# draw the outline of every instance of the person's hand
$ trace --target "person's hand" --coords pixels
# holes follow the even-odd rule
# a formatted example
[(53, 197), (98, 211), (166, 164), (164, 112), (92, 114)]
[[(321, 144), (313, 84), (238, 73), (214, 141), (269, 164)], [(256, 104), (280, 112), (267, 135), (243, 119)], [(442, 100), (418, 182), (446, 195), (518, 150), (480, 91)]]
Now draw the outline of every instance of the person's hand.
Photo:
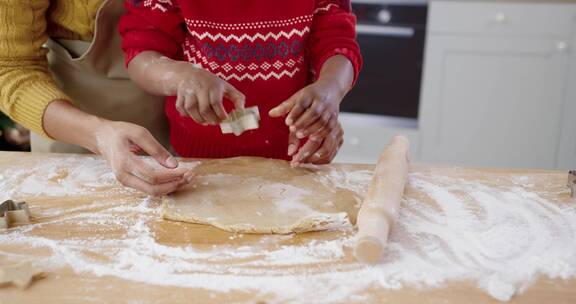
[[(286, 115), (285, 123), (290, 128), (290, 132), (295, 134), (298, 139), (302, 139), (316, 133), (328, 133), (330, 128), (334, 128), (337, 123), (339, 110), (339, 106), (345, 94), (335, 82), (318, 80), (314, 83), (307, 86), (296, 93), (269, 112), (270, 117), (280, 117)], [(321, 134), (314, 139), (321, 140)]]
[[(331, 82), (318, 80), (318, 81), (304, 88), (276, 107), (269, 112), (270, 117), (280, 117), (286, 115), (285, 123), (290, 129), (288, 155), (292, 157), (292, 166), (296, 166), (302, 163), (324, 164), (332, 161), (343, 142), (343, 131), (338, 121), (339, 105), (345, 93)], [(308, 141), (300, 148), (300, 141), (308, 136)]]
[[(183, 185), (190, 182), (193, 178), (192, 172), (182, 168), (178, 168), (178, 162), (154, 138), (147, 129), (131, 123), (122, 122), (104, 121), (95, 133), (96, 145), (96, 152), (101, 154), (109, 163), (119, 182), (125, 186), (133, 188), (155, 196), (171, 193)], [(136, 153), (142, 151), (154, 158), (162, 166), (152, 166), (139, 157)]]
[(245, 103), (245, 96), (230, 84), (215, 75), (204, 69), (195, 67), (189, 63), (185, 62), (176, 62), (170, 82), (176, 84), (176, 110), (183, 116), (189, 116), (199, 124), (217, 125), (228, 117), (223, 105), (223, 98), (225, 97), (234, 103), (236, 109), (243, 108)]
[(245, 103), (245, 96), (229, 83), (208, 71), (189, 62), (170, 59), (155, 51), (144, 51), (133, 58), (128, 65), (128, 73), (131, 79), (147, 92), (154, 95), (176, 96), (176, 109), (183, 116), (190, 117), (199, 124), (208, 125), (218, 124), (228, 117), (223, 104), (224, 97), (233, 103), (236, 109), (243, 108)]
[(300, 148), (300, 140), (292, 133), (290, 134), (289, 143), (291, 148), (289, 148), (289, 155), (293, 156), (291, 164), (294, 167), (302, 163), (323, 164), (328, 164), (333, 160), (343, 143), (343, 136), (344, 132), (342, 126), (335, 120), (331, 120), (327, 127), (318, 133), (314, 133), (318, 137), (310, 137), (306, 143)]

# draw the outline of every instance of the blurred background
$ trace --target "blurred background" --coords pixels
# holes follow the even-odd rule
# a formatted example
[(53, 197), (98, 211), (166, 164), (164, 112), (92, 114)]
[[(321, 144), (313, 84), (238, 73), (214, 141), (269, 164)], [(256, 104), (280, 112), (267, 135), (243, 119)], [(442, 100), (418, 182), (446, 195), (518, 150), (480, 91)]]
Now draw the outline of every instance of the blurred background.
[(387, 140), (397, 132), (405, 135), (412, 141), (412, 161), (423, 163), (475, 166), (574, 169), (576, 165), (576, 28), (576, 0), (352, 0), (353, 9), (358, 17), (358, 38), (365, 61), (364, 67), (357, 86), (344, 102), (341, 120), (345, 128), (345, 143), (337, 159), (340, 162), (374, 163)]
[(0, 112), (0, 150), (5, 151), (30, 151), (30, 132), (26, 129), (10, 120), (7, 116)]
[[(357, 163), (375, 163), (386, 142), (395, 134), (403, 134), (412, 141), (412, 162), (471, 166), (575, 169), (576, 165), (576, 13), (576, 0), (352, 0), (353, 9), (358, 18), (357, 34), (365, 62), (358, 84), (343, 103), (341, 121), (345, 129), (345, 143), (335, 161)], [(29, 135), (26, 130), (14, 124), (6, 116), (0, 116), (1, 135), (0, 150), (29, 150)]]

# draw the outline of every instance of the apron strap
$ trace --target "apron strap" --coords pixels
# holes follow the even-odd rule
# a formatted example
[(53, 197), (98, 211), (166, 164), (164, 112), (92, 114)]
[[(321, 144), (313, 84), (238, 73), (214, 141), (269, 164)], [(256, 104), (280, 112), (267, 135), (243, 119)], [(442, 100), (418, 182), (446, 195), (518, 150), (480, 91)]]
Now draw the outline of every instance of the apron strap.
[[(120, 36), (117, 30), (118, 21), (124, 11), (123, 0), (106, 0), (97, 12), (95, 34), (92, 42), (62, 39), (56, 40), (49, 39), (46, 45), (50, 50), (48, 57), (49, 64), (54, 79), (59, 86), (82, 111), (110, 120), (131, 122), (147, 128), (161, 144), (168, 148), (168, 126), (164, 111), (164, 97), (153, 96), (145, 92), (130, 80), (124, 65), (124, 54), (120, 47)], [(32, 152), (68, 152), (75, 153), (90, 152), (82, 148), (32, 135)]]

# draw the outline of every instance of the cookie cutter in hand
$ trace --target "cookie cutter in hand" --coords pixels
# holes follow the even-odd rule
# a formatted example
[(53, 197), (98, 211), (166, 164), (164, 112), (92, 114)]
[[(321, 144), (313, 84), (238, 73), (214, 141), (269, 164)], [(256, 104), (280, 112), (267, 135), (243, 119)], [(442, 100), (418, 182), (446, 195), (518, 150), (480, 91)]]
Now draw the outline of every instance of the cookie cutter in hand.
[(8, 228), (12, 224), (21, 224), (30, 222), (30, 213), (26, 202), (15, 202), (11, 200), (8, 200), (0, 204), (0, 229)]
[(259, 112), (258, 107), (253, 107), (235, 110), (229, 113), (229, 117), (220, 124), (220, 127), (223, 134), (228, 134), (232, 133), (237, 136), (248, 130), (253, 130), (259, 128), (260, 116)]
[(568, 186), (571, 190), (571, 196), (572, 198), (576, 198), (576, 170), (573, 170), (569, 172), (568, 178), (568, 182), (567, 184)]

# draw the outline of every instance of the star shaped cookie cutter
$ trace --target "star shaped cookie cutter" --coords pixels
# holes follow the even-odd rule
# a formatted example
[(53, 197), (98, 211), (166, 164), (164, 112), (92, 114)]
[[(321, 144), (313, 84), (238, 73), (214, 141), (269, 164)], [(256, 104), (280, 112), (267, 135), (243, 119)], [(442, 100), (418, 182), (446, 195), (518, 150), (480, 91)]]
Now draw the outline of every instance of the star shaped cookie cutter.
[(259, 112), (258, 107), (253, 107), (235, 110), (229, 113), (229, 117), (220, 124), (220, 127), (223, 134), (228, 134), (232, 133), (237, 136), (248, 130), (253, 130), (259, 128), (260, 116)]
[(10, 225), (14, 223), (15, 224), (30, 223), (30, 213), (26, 202), (15, 202), (11, 200), (7, 200), (0, 204), (0, 229), (4, 229), (9, 228)]

